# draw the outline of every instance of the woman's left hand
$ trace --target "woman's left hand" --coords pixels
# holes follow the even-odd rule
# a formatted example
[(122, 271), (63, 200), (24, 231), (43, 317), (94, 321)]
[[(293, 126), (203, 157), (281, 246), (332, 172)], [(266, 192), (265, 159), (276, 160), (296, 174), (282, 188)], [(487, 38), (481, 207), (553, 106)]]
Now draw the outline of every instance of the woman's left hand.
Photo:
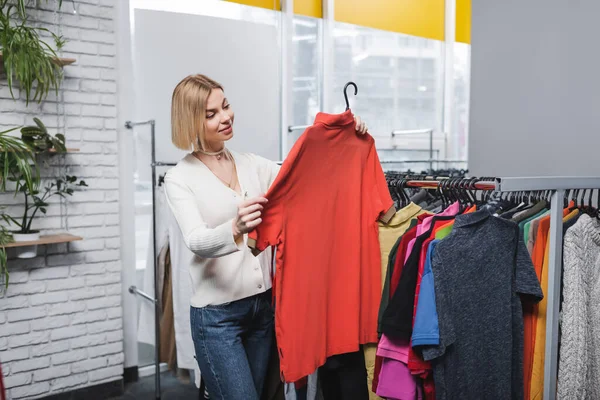
[(361, 119), (359, 116), (354, 116), (355, 124), (355, 128), (357, 133), (361, 135), (365, 134), (368, 132), (368, 128), (366, 124)]

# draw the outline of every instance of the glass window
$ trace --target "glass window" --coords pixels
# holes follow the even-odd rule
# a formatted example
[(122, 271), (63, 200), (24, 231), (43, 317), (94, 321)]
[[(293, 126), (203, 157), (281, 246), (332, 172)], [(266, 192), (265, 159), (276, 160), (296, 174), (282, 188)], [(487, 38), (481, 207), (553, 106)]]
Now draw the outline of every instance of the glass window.
[(470, 76), (470, 44), (458, 43), (454, 43), (454, 66), (453, 70), (454, 76), (454, 89), (453, 110), (451, 124), (451, 130), (449, 138), (449, 153), (448, 158), (460, 160), (467, 160), (468, 152), (469, 110)]
[(347, 24), (336, 23), (334, 30), (334, 91), (332, 109), (336, 112), (344, 112), (343, 86), (349, 81), (355, 82), (360, 90), (357, 97), (350, 95), (352, 110), (367, 122), (371, 134), (375, 137), (381, 160), (429, 160), (430, 142), (429, 135), (425, 133), (411, 134), (399, 134), (392, 139), (392, 131), (433, 129), (435, 133), (433, 145), (434, 157), (442, 156), (445, 143), (442, 132), (443, 96), (443, 42)]
[[(292, 109), (290, 124), (294, 126), (303, 126), (312, 124), (316, 113), (321, 110), (320, 98), (322, 77), (321, 72), (320, 44), (321, 36), (321, 20), (307, 17), (295, 16), (293, 21), (292, 56), (293, 57)], [(303, 133), (304, 129), (296, 129), (288, 133), (286, 155), (299, 136)]]
[[(151, 180), (150, 136), (148, 127), (140, 127), (133, 130), (134, 143), (132, 157), (134, 161), (134, 171), (135, 239), (136, 271), (136, 285), (140, 288), (144, 288), (144, 278), (145, 270), (152, 260), (151, 252), (152, 216), (152, 196), (153, 184)], [(131, 34), (135, 36), (135, 10), (139, 9), (208, 16), (275, 26), (279, 26), (281, 13), (271, 10), (247, 6), (225, 1), (169, 0), (130, 0)], [(143, 367), (154, 363), (154, 347), (142, 342), (138, 342), (138, 366)], [(225, 32), (215, 32), (215, 37), (223, 36), (229, 33)], [(141, 302), (146, 300), (137, 300), (138, 308), (138, 319)], [(164, 174), (165, 169), (158, 169), (157, 175)], [(136, 301), (136, 297), (130, 297), (127, 301)], [(158, 160), (162, 161), (174, 161), (172, 160)]]

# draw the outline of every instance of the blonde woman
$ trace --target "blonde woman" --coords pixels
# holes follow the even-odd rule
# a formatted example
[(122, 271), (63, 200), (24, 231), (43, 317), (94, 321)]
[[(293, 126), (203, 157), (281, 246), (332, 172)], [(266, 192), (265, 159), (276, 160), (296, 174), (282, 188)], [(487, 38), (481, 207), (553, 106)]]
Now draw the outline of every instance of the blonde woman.
[[(263, 387), (273, 335), (273, 311), (271, 307), (270, 252), (266, 251), (255, 258), (246, 246), (246, 234), (261, 223), (261, 211), (267, 200), (264, 195), (280, 170), (276, 163), (253, 154), (237, 153), (226, 148), (225, 143), (233, 137), (234, 113), (221, 85), (204, 75), (191, 75), (182, 80), (175, 88), (172, 99), (172, 140), (175, 147), (192, 151), (165, 175), (165, 191), (168, 203), (177, 220), (187, 246), (196, 256), (191, 263), (190, 268), (193, 290), (190, 312), (191, 329), (197, 360), (211, 399), (259, 400)], [(365, 124), (356, 116), (356, 129), (361, 135), (367, 131)]]

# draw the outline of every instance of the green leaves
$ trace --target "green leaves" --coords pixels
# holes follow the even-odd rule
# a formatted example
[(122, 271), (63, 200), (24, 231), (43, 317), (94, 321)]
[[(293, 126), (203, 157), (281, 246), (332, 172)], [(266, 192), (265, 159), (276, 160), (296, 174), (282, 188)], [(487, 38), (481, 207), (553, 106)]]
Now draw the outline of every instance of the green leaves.
[(7, 266), (7, 256), (6, 252), (5, 245), (12, 242), (13, 240), (12, 236), (4, 226), (0, 226), (0, 282), (4, 279), (5, 288), (9, 287), (8, 286), (9, 280), (9, 272)]
[(46, 152), (52, 149), (59, 153), (63, 153), (67, 151), (65, 143), (65, 136), (59, 133), (53, 136), (49, 134), (47, 129), (40, 119), (34, 117), (35, 126), (28, 126), (21, 128), (21, 136), (23, 141), (30, 149), (36, 153)]
[(19, 227), (20, 225), (22, 233), (27, 233), (31, 231), (31, 226), (35, 216), (38, 211), (44, 214), (47, 214), (47, 207), (49, 207), (48, 199), (54, 196), (59, 196), (66, 199), (68, 196), (72, 196), (75, 192), (77, 187), (87, 187), (88, 185), (82, 180), (77, 183), (78, 178), (75, 176), (66, 175), (65, 177), (56, 179), (55, 181), (47, 183), (41, 195), (38, 191), (31, 192), (25, 191), (26, 200), (25, 203), (25, 208), (23, 217), (23, 221), (19, 223), (13, 220)]
[(0, 49), (2, 53), (4, 67), (11, 96), (15, 98), (13, 90), (14, 85), (17, 80), (25, 93), (27, 105), (31, 100), (39, 102), (46, 98), (51, 88), (57, 91), (63, 76), (62, 69), (55, 50), (39, 36), (40, 32), (48, 33), (53, 39), (56, 50), (60, 50), (66, 43), (65, 39), (44, 28), (40, 28), (28, 25), (28, 17), (25, 10), (30, 0), (17, 0), (17, 5), (10, 4), (8, 0), (0, 0)]
[(30, 148), (26, 145), (22, 139), (9, 135), (9, 134), (19, 128), (14, 128), (0, 132), (0, 191), (6, 191), (6, 182), (9, 181), (17, 182), (17, 192), (22, 185), (27, 186), (30, 191), (34, 191), (39, 183), (39, 171), (35, 163), (34, 155)]

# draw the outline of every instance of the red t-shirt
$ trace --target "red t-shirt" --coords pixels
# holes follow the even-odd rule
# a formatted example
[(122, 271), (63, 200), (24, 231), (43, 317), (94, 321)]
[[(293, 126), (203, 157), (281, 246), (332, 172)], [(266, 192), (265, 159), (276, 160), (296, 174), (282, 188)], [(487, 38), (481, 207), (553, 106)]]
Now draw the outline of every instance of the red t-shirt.
[(388, 220), (395, 212), (372, 136), (356, 134), (353, 115), (348, 111), (340, 115), (318, 114), (313, 125), (307, 129), (294, 145), (266, 196), (269, 200), (262, 213), (262, 223), (249, 235), (248, 245), (261, 252), (270, 245), (277, 248), (275, 283), (275, 327), (282, 377), (287, 382), (292, 382), (312, 373), (332, 355), (357, 351), (360, 344), (377, 342), (377, 319), (381, 288), (381, 266), (377, 219)]

